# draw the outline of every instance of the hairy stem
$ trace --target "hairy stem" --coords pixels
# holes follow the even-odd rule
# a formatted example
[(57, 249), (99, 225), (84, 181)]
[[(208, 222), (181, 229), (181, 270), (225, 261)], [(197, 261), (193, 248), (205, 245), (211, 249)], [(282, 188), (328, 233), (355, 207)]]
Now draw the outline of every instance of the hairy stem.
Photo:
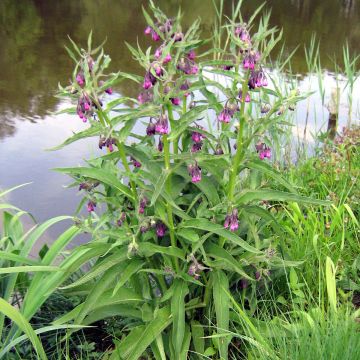
[[(176, 247), (177, 243), (175, 238), (174, 229), (173, 214), (172, 210), (171, 205), (168, 201), (166, 205), (167, 209), (167, 210), (169, 229), (171, 244), (174, 247)], [(167, 134), (163, 135), (164, 153), (165, 167), (166, 171), (170, 172), (170, 146)], [(171, 179), (169, 174), (165, 185), (167, 193), (170, 194), (171, 192)], [(177, 258), (174, 258), (175, 268), (177, 272), (179, 271), (179, 267), (178, 260)]]

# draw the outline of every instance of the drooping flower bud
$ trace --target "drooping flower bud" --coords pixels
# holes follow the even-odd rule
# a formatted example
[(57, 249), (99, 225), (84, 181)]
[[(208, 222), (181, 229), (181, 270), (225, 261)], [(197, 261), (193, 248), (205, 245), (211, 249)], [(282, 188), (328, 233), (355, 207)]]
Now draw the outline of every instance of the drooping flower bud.
[(215, 155), (223, 155), (224, 153), (222, 148), (220, 144), (218, 144), (215, 150)]
[(148, 136), (152, 136), (156, 134), (156, 129), (155, 129), (156, 127), (154, 123), (153, 124), (152, 119), (150, 119), (150, 121), (146, 129), (146, 132)]
[(266, 145), (265, 143), (260, 142), (255, 145), (255, 147), (257, 152), (258, 152), (260, 160), (264, 160), (266, 158), (270, 159), (271, 157), (271, 148)]
[(251, 72), (248, 84), (249, 89), (253, 89), (261, 87), (264, 87), (268, 85), (268, 82), (266, 76), (262, 70), (258, 70), (260, 71), (253, 71)]
[(139, 211), (138, 209), (139, 214), (144, 214), (145, 208), (146, 207), (148, 203), (148, 199), (144, 196), (140, 199), (139, 207)]
[(244, 69), (249, 70), (254, 70), (255, 66), (260, 59), (260, 54), (256, 51), (250, 50), (252, 51), (247, 52), (243, 60), (243, 65)]
[[(250, 93), (248, 92), (246, 92), (245, 98), (245, 102), (248, 103), (251, 101)], [(242, 90), (240, 90), (238, 96), (241, 102), (243, 102), (244, 99), (243, 98)]]
[(148, 70), (145, 75), (144, 80), (143, 87), (145, 90), (149, 89), (156, 84), (157, 80), (155, 76), (151, 73), (151, 70)]
[(165, 236), (167, 228), (165, 224), (160, 221), (156, 223), (156, 233), (159, 238), (161, 238)]
[(177, 32), (172, 35), (172, 36), (174, 40), (174, 42), (178, 42), (183, 40), (184, 36), (185, 35), (181, 32)]
[(218, 119), (220, 122), (229, 123), (232, 117), (235, 113), (235, 112), (239, 110), (238, 105), (235, 103), (233, 103), (227, 102), (224, 107), (222, 111), (219, 113), (218, 118)]
[(92, 109), (92, 102), (89, 96), (85, 93), (83, 93), (78, 100), (77, 111), (78, 116), (85, 122), (87, 121), (87, 118), (91, 116), (93, 112)]
[(194, 153), (200, 151), (202, 148), (203, 143), (201, 142), (196, 142), (198, 143), (194, 143), (191, 148), (191, 152)]
[(131, 156), (130, 159), (132, 161), (132, 165), (137, 168), (140, 168), (141, 167), (141, 163), (135, 159), (135, 158)]
[(124, 212), (122, 212), (119, 219), (117, 220), (117, 224), (120, 228), (121, 227), (126, 219), (126, 213)]
[(224, 225), (224, 227), (228, 229), (233, 232), (237, 230), (239, 226), (238, 219), (238, 210), (235, 208), (234, 208), (231, 213), (226, 215)]
[(91, 201), (89, 201), (87, 205), (87, 211), (89, 212), (93, 212), (95, 210), (96, 204), (95, 202)]
[(187, 58), (193, 61), (195, 60), (196, 56), (195, 52), (193, 49), (191, 50), (187, 53)]
[(158, 146), (157, 147), (159, 152), (162, 152), (163, 150), (163, 143), (160, 137), (159, 139)]
[(85, 83), (85, 77), (83, 71), (80, 71), (76, 76), (76, 80), (77, 84), (81, 87), (84, 87)]
[(167, 114), (164, 114), (160, 115), (155, 125), (155, 129), (158, 134), (168, 134), (169, 132), (168, 119), (166, 115)]
[(191, 181), (194, 183), (201, 181), (201, 169), (198, 165), (196, 161), (194, 164), (192, 164), (188, 165), (188, 172), (191, 177)]
[(179, 106), (181, 102), (180, 98), (176, 98), (178, 97), (174, 98), (170, 98), (171, 101), (173, 105), (178, 106)]
[(169, 53), (164, 57), (163, 62), (163, 64), (165, 64), (169, 63), (172, 59), (171, 54)]

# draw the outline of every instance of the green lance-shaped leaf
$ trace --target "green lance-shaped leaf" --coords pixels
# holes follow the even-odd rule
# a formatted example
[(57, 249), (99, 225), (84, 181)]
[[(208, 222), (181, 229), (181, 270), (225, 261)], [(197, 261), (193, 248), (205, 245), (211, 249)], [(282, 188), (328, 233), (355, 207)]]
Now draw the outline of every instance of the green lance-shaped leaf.
[(275, 180), (280, 184), (287, 188), (290, 192), (295, 193), (296, 191), (292, 185), (285, 179), (281, 176), (281, 174), (274, 169), (268, 164), (263, 161), (259, 160), (250, 160), (252, 161), (248, 161), (243, 165), (248, 168), (258, 170), (274, 179)]
[(144, 266), (144, 262), (140, 260), (132, 259), (127, 265), (125, 269), (121, 271), (120, 278), (113, 291), (113, 296), (117, 293), (122, 286), (129, 280), (132, 275), (136, 273)]
[(195, 351), (199, 354), (203, 354), (205, 350), (204, 331), (204, 329), (202, 325), (197, 321), (193, 320), (191, 323), (191, 328), (192, 340), (194, 345)]
[(223, 248), (213, 243), (208, 243), (205, 248), (208, 255), (218, 260), (219, 260), (223, 261), (227, 269), (228, 268), (229, 268), (233, 271), (235, 271), (243, 277), (250, 280), (254, 280), (242, 269), (240, 262), (235, 259), (230, 253)]
[(193, 228), (213, 233), (218, 235), (250, 252), (257, 254), (262, 253), (257, 249), (250, 245), (238, 236), (232, 232), (225, 229), (222, 225), (213, 223), (206, 219), (193, 219), (189, 220), (185, 220), (180, 224), (179, 228)]
[(188, 292), (188, 288), (186, 283), (180, 279), (176, 279), (174, 283), (174, 291), (171, 302), (171, 312), (173, 317), (173, 321), (172, 342), (174, 349), (176, 358), (179, 358), (181, 352), (184, 339), (185, 331), (185, 297)]
[(127, 337), (118, 344), (112, 354), (109, 360), (117, 360), (121, 359), (128, 360), (138, 360), (146, 349), (171, 323), (172, 321), (170, 306), (167, 306), (157, 311), (154, 317), (155, 319), (144, 325), (134, 328)]
[(130, 189), (126, 186), (119, 180), (115, 174), (109, 173), (109, 171), (104, 169), (91, 168), (83, 167), (76, 167), (74, 168), (57, 168), (54, 170), (64, 173), (72, 175), (78, 175), (90, 178), (101, 182), (107, 185), (111, 186), (115, 188), (128, 197), (133, 199), (133, 195)]
[(239, 205), (245, 204), (254, 201), (264, 200), (269, 201), (279, 201), (296, 202), (308, 204), (319, 205), (323, 205), (327, 206), (331, 205), (331, 202), (307, 197), (291, 193), (280, 191), (268, 189), (260, 189), (258, 190), (249, 190), (241, 193), (236, 196), (235, 201), (236, 204)]
[(336, 272), (334, 264), (330, 257), (326, 257), (326, 278), (327, 292), (330, 305), (332, 310), (335, 312), (337, 311), (337, 302), (336, 289), (336, 285), (335, 272)]
[(28, 322), (19, 311), (9, 304), (4, 299), (0, 298), (0, 312), (11, 319), (27, 336), (30, 340), (39, 358), (43, 360), (47, 359), (45, 352), (41, 343), (39, 339), (29, 323)]
[[(220, 270), (215, 270), (212, 275), (213, 279), (213, 296), (215, 308), (216, 316), (217, 333), (220, 335), (227, 334), (229, 330), (229, 310), (230, 304), (228, 295), (229, 289), (229, 285), (228, 278), (224, 272)], [(228, 359), (228, 348), (229, 338), (225, 336), (224, 337), (220, 336), (219, 339), (219, 348), (220, 358), (226, 360)]]
[(181, 134), (185, 131), (190, 124), (198, 119), (202, 116), (202, 113), (208, 109), (208, 105), (201, 105), (194, 108), (187, 112), (182, 116), (180, 118), (176, 123), (176, 128), (172, 129), (171, 133), (168, 138), (169, 142), (174, 140)]
[(185, 254), (183, 250), (179, 248), (171, 246), (161, 246), (148, 242), (142, 242), (144, 243), (140, 243), (138, 248), (139, 254), (145, 256), (145, 257), (149, 257), (156, 253), (173, 256), (178, 258), (183, 259), (185, 258)]

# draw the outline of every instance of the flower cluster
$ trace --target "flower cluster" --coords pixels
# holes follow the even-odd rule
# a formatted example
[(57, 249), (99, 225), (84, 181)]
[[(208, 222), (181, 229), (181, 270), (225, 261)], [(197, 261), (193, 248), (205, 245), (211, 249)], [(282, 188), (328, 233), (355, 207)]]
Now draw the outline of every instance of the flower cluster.
[(260, 142), (255, 145), (255, 147), (257, 152), (258, 152), (260, 160), (264, 160), (266, 158), (270, 159), (271, 157), (271, 148), (266, 145), (265, 143), (261, 142)]

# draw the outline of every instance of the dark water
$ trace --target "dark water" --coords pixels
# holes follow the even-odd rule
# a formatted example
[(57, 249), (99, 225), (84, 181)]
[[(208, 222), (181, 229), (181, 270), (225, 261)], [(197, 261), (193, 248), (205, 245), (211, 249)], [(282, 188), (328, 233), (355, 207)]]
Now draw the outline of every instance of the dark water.
[[(67, 33), (77, 42), (84, 44), (89, 31), (93, 30), (95, 44), (107, 38), (105, 49), (112, 59), (111, 70), (134, 71), (140, 70), (129, 55), (124, 42), (135, 43), (138, 36), (140, 44), (146, 46), (149, 41), (142, 36), (145, 25), (141, 12), (141, 3), (146, 5), (146, 1), (102, 0), (0, 0), (0, 188), (6, 188), (26, 182), (34, 183), (11, 194), (7, 199), (16, 205), (31, 212), (40, 221), (56, 215), (73, 213), (79, 200), (73, 190), (65, 189), (62, 184), (68, 184), (68, 178), (49, 170), (54, 167), (75, 166), (87, 157), (99, 153), (93, 141), (83, 141), (56, 152), (43, 151), (59, 143), (74, 132), (86, 127), (75, 116), (61, 115), (55, 116), (50, 114), (66, 105), (54, 97), (58, 82), (67, 83), (72, 70), (72, 64), (63, 48), (67, 41)], [(299, 50), (295, 55), (292, 62), (294, 71), (306, 74), (303, 46), (309, 43), (312, 34), (316, 33), (321, 42), (320, 51), (324, 69), (333, 70), (333, 58), (341, 62), (343, 44), (348, 41), (352, 53), (359, 53), (360, 35), (360, 2), (355, 0), (277, 0), (268, 2), (266, 10), (272, 9), (271, 23), (284, 29), (284, 39), (288, 53), (300, 44)], [(211, 0), (155, 1), (169, 16), (176, 14), (179, 4), (185, 14), (183, 24), (185, 28), (198, 17), (202, 18), (202, 28), (205, 35), (210, 33), (215, 13)], [(245, 20), (262, 1), (244, 0), (243, 13)], [(138, 89), (127, 86), (115, 89), (119, 93), (126, 95), (135, 95)], [(225, 13), (231, 10), (231, 1), (225, 0)]]

